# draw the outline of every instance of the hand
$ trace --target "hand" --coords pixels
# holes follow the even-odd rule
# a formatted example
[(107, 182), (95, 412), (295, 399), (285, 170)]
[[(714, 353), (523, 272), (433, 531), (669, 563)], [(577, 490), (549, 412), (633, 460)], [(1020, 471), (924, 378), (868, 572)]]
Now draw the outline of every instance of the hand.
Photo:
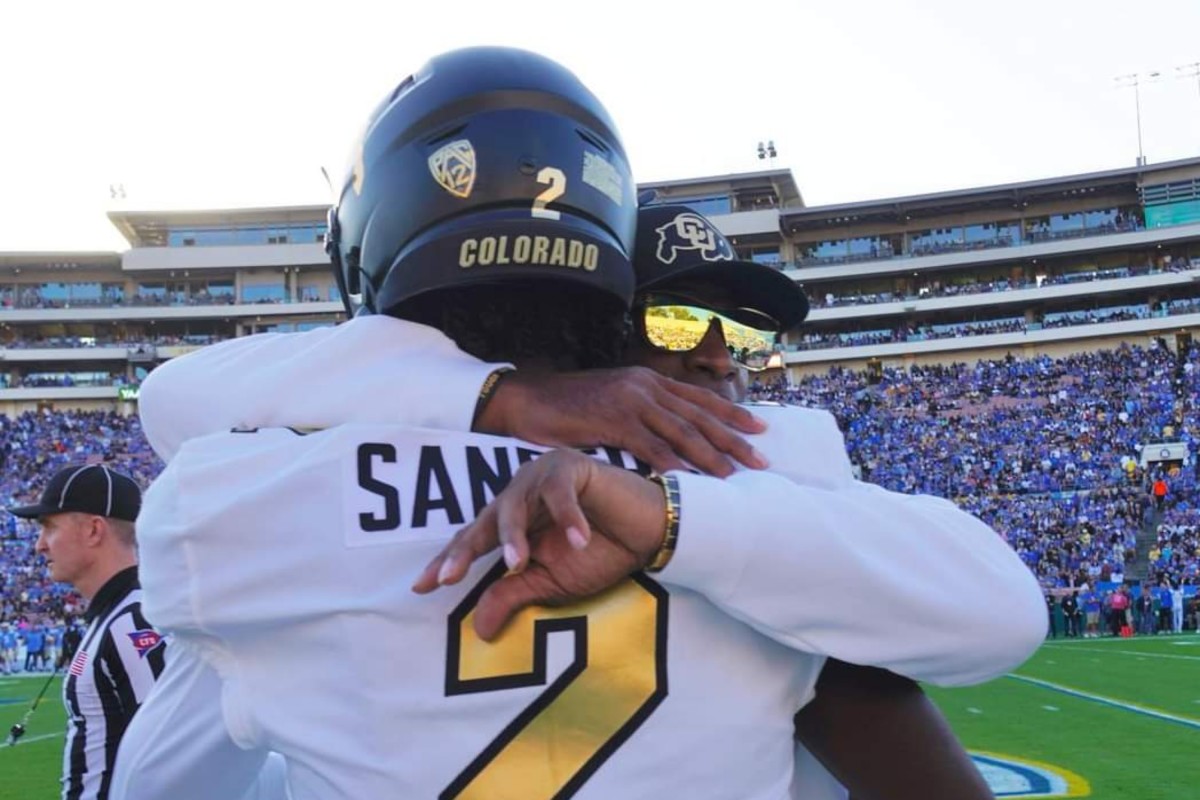
[(709, 474), (727, 478), (734, 470), (733, 460), (753, 469), (767, 468), (767, 460), (737, 433), (762, 433), (766, 424), (746, 409), (725, 400), (710, 391), (666, 378), (642, 366), (552, 374), (514, 372), (505, 376), (475, 423), (475, 431), (517, 437), (539, 444), (558, 447), (611, 446), (626, 450), (659, 472), (684, 468), (689, 464)]
[(666, 507), (661, 488), (632, 472), (608, 465), (575, 451), (558, 449), (520, 467), (507, 487), (429, 563), (412, 588), (422, 594), (462, 581), (472, 562), (501, 546), (510, 572), (485, 590), (475, 609), (475, 631), (486, 641), (495, 637), (515, 612), (531, 604), (556, 605), (592, 596), (614, 585), (649, 562), (663, 542)]

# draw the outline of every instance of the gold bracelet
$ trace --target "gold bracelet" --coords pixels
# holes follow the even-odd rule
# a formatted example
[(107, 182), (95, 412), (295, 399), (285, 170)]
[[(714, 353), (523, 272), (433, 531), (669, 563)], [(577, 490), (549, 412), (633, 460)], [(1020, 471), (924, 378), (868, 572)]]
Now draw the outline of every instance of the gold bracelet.
[(655, 573), (664, 569), (672, 559), (677, 544), (680, 525), (680, 491), (676, 476), (652, 474), (648, 479), (658, 485), (663, 491), (666, 507), (664, 527), (664, 537), (661, 545), (645, 569), (646, 573)]
[(473, 430), (487, 404), (495, 392), (502, 377), (515, 369), (511, 367), (500, 367), (490, 373), (483, 383), (478, 396), (472, 419), (472, 428)]

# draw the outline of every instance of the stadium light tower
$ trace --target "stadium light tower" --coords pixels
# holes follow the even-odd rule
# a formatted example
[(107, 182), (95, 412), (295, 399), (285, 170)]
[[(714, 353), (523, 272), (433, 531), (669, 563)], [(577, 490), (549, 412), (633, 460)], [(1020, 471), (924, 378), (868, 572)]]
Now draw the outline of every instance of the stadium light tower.
[(1122, 88), (1133, 86), (1135, 97), (1135, 105), (1138, 141), (1138, 149), (1137, 166), (1144, 166), (1146, 162), (1144, 154), (1140, 113), (1140, 96), (1139, 85), (1143, 82), (1152, 82), (1159, 77), (1160, 73), (1156, 71), (1145, 74), (1132, 74), (1119, 76), (1115, 79)]
[(770, 165), (774, 167), (774, 160), (777, 156), (777, 151), (775, 146), (773, 140), (768, 140), (764, 146), (764, 141), (759, 141), (757, 147), (757, 153), (759, 160), (770, 159)]

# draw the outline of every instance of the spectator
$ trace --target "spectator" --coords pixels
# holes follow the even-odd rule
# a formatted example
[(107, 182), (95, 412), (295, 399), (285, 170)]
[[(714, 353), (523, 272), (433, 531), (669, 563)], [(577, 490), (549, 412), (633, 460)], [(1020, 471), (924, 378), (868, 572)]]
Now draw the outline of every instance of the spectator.
[(1156, 511), (1162, 512), (1165, 504), (1168, 491), (1168, 486), (1164, 476), (1160, 473), (1155, 479), (1152, 486), (1152, 492), (1154, 499)]

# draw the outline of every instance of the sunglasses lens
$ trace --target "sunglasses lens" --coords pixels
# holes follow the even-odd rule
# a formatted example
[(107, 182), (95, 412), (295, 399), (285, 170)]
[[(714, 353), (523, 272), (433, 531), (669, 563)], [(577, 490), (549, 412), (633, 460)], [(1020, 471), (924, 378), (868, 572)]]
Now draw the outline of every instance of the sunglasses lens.
[(700, 310), (682, 306), (654, 306), (645, 308), (644, 327), (648, 341), (657, 348), (673, 352), (686, 352), (698, 346), (708, 330), (708, 312), (695, 313)]
[(719, 321), (726, 342), (735, 352), (749, 354), (772, 350), (775, 336), (773, 332), (759, 330), (745, 325), (717, 312), (701, 307), (682, 305), (650, 305), (643, 310), (642, 321), (646, 338), (651, 345), (670, 352), (687, 352), (699, 346), (707, 333), (714, 319)]

